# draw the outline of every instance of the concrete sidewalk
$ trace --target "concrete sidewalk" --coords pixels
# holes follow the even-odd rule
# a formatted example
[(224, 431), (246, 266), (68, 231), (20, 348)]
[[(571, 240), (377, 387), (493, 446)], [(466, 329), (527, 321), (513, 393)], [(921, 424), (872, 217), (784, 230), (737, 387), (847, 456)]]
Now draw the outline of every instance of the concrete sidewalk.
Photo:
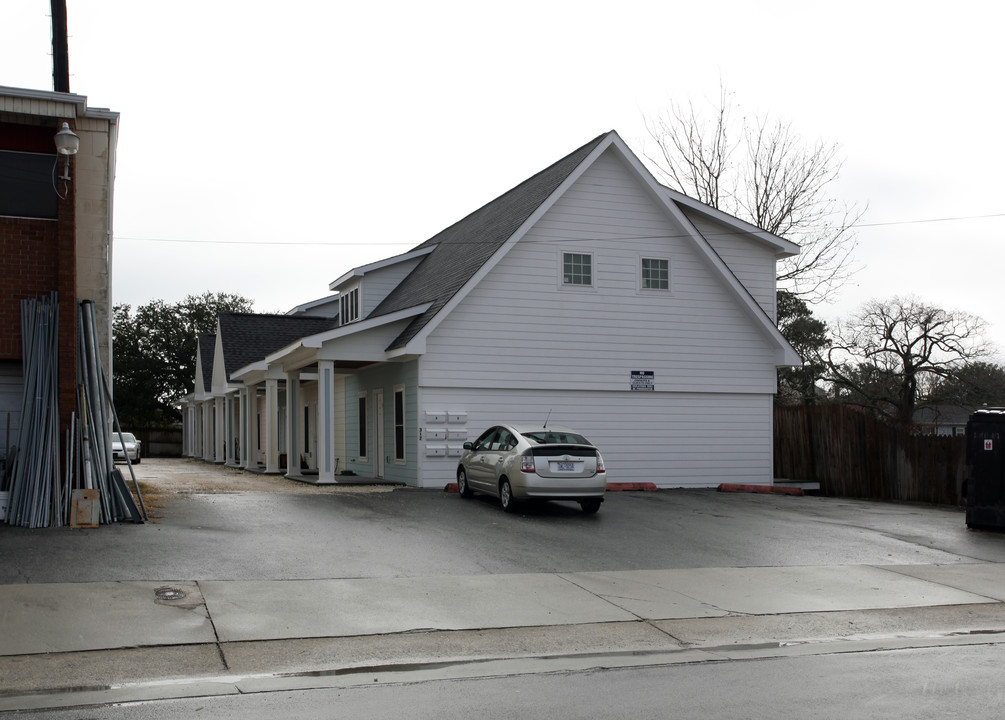
[(585, 573), (274, 581), (118, 582), (0, 585), (0, 656), (86, 651), (132, 647), (391, 634), (433, 630), (463, 630), (720, 617), (730, 615), (768, 615), (1005, 602), (1005, 565), (981, 563), (940, 566), (850, 566), (692, 569)]
[(272, 581), (182, 581), (0, 585), (0, 710), (47, 706), (56, 701), (41, 694), (73, 690), (66, 703), (88, 704), (82, 692), (91, 692), (97, 703), (162, 693), (170, 680), (175, 692), (201, 694), (209, 677), (214, 692), (228, 692), (255, 677), (256, 687), (292, 687), (290, 677), (320, 676), (448, 663), (560, 657), (578, 662), (617, 652), (634, 656), (632, 662), (668, 662), (653, 655), (686, 652), (716, 648), (716, 657), (760, 644), (798, 644), (812, 639), (913, 638), (1005, 631), (1005, 564), (979, 563), (946, 565), (845, 566), (686, 569), (613, 572)]

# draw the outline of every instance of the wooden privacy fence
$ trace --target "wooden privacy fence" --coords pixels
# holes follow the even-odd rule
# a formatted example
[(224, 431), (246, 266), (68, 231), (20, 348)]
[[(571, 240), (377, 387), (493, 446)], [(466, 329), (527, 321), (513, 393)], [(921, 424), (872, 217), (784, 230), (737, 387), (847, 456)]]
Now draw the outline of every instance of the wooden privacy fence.
[(182, 429), (150, 429), (138, 428), (134, 429), (124, 428), (127, 432), (131, 430), (142, 443), (142, 457), (180, 457), (182, 453)]
[(917, 435), (880, 420), (854, 407), (839, 405), (776, 407), (774, 413), (774, 469), (776, 478), (797, 481), (816, 481), (823, 495), (958, 505), (963, 502), (961, 492), (965, 476), (965, 440), (961, 437)]

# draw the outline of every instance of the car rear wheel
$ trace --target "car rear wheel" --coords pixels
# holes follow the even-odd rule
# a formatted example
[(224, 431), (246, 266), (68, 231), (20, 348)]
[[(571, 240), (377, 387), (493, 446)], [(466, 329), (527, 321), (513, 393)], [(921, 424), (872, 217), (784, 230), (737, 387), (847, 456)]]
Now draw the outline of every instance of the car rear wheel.
[(504, 478), (500, 483), (499, 494), (502, 507), (505, 512), (514, 512), (516, 509), (516, 502), (513, 496), (512, 489), (509, 481)]
[(473, 493), (467, 481), (466, 471), (463, 467), (459, 467), (457, 471), (457, 483), (459, 496), (463, 498), (470, 498), (473, 494)]
[(580, 501), (580, 504), (583, 512), (587, 514), (594, 514), (598, 512), (602, 504), (602, 500), (594, 498)]
[(133, 459), (133, 464), (140, 464), (141, 462), (141, 460), (139, 456), (138, 455), (134, 461)]

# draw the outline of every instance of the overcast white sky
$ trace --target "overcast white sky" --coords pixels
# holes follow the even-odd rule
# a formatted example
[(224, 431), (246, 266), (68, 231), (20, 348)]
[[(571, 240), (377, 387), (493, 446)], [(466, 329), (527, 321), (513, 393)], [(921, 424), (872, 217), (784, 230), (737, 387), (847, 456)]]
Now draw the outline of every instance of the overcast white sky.
[[(1005, 213), (1001, 177), (1005, 154), (1002, 84), (1005, 7), (989, 2), (778, 2), (590, 2), (395, 2), (184, 0), (156, 3), (128, 0), (68, 0), (70, 90), (122, 115), (115, 202), (114, 301), (133, 305), (213, 290), (239, 293), (253, 299), (259, 312), (276, 312), (328, 294), (328, 283), (354, 266), (404, 252), (602, 132), (615, 129), (638, 153), (646, 140), (644, 119), (677, 102), (717, 97), (721, 79), (745, 112), (788, 121), (808, 141), (839, 142), (845, 162), (834, 197), (868, 207), (855, 256), (862, 269), (832, 305), (814, 308), (826, 321), (846, 315), (867, 299), (913, 294), (928, 302), (981, 315), (991, 323), (990, 339), (1005, 349)], [(0, 5), (0, 86), (52, 89), (49, 0), (4, 0)]]

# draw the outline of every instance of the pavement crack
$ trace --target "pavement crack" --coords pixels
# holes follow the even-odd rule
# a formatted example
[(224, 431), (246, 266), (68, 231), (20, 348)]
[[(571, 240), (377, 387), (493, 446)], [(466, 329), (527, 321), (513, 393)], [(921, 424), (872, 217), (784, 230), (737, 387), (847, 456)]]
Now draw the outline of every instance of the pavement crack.
[(564, 574), (559, 573), (558, 577), (578, 588), (622, 611), (629, 613), (638, 620), (645, 622), (645, 618), (630, 610), (612, 601), (609, 596), (601, 595), (591, 590), (576, 582), (571, 578)]
[(193, 581), (198, 589), (203, 601), (203, 605), (206, 617), (209, 622), (213, 632), (214, 642), (219, 659), (224, 669), (229, 672), (231, 669), (223, 648), (223, 644), (220, 637), (213, 617), (200, 584), (199, 581)]

